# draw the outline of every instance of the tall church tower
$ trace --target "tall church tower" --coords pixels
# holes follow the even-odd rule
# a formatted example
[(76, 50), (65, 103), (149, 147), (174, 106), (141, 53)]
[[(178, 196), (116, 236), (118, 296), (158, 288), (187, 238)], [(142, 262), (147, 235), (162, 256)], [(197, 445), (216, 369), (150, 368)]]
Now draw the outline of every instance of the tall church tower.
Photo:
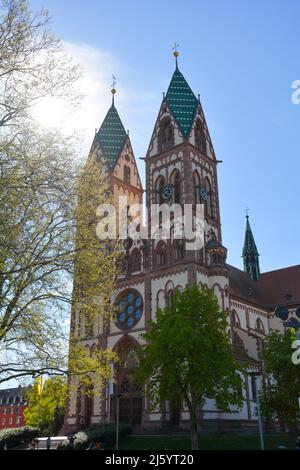
[[(118, 213), (119, 197), (127, 198), (127, 206), (142, 204), (143, 189), (129, 135), (125, 130), (115, 105), (115, 98), (116, 90), (113, 86), (112, 93), (112, 104), (93, 140), (88, 159), (94, 165), (98, 164), (108, 177), (108, 194), (113, 200)], [(63, 432), (73, 432), (86, 427), (94, 423), (107, 422), (107, 396), (100, 397), (99, 391), (95, 391), (94, 399), (76, 389), (76, 377), (71, 378), (72, 384), (70, 388), (71, 394), (67, 401), (65, 422)], [(73, 304), (71, 318), (71, 337), (91, 354), (94, 349), (110, 348), (108, 341), (109, 336), (113, 332), (114, 325), (107, 324), (100, 315), (95, 317), (92, 327), (86, 322), (80, 311), (80, 305)], [(75, 264), (75, 273), (73, 281), (73, 294), (81, 283), (80, 272)], [(96, 235), (91, 232), (91, 237)], [(96, 218), (96, 208), (95, 206), (95, 220)]]
[(146, 157), (146, 186), (148, 214), (152, 204), (157, 203), (174, 204), (189, 205), (204, 204), (204, 245), (201, 249), (194, 251), (186, 250), (186, 240), (181, 240), (151, 241), (151, 268), (157, 274), (164, 271), (170, 276), (170, 270), (181, 272), (184, 268), (187, 273), (186, 283), (202, 283), (211, 287), (215, 286), (220, 299), (221, 306), (225, 307), (224, 298), (224, 286), (228, 275), (226, 265), (227, 250), (222, 246), (221, 226), (217, 174), (217, 161), (200, 99), (196, 97), (180, 70), (178, 66), (178, 52), (175, 51), (176, 67), (167, 92), (163, 99)]

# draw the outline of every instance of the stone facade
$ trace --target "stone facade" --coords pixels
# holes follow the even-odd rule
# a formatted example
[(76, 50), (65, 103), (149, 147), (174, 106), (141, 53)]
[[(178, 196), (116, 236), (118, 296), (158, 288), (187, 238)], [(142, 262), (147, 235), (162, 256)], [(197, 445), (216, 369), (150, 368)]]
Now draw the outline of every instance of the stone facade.
[[(182, 289), (188, 284), (206, 285), (214, 291), (221, 307), (228, 313), (228, 325), (237, 359), (250, 363), (243, 410), (232, 408), (231, 414), (222, 413), (212, 400), (208, 400), (201, 413), (205, 423), (222, 428), (222, 423), (228, 423), (249, 425), (256, 422), (254, 398), (254, 386), (251, 372), (260, 370), (258, 354), (270, 329), (282, 329), (274, 314), (277, 304), (287, 304), (291, 309), (300, 304), (299, 286), (300, 278), (300, 266), (296, 267), (294, 274), (289, 274), (292, 268), (262, 275), (258, 280), (254, 280), (246, 273), (228, 265), (226, 261), (227, 251), (222, 242), (217, 170), (218, 163), (211, 140), (200, 100), (196, 98), (177, 66), (167, 94), (163, 100), (145, 159), (146, 171), (146, 205), (148, 209), (148, 230), (151, 235), (150, 207), (155, 203), (204, 204), (205, 222), (204, 246), (201, 250), (189, 251), (172, 239), (164, 241), (150, 239), (134, 241), (127, 250), (128, 264), (127, 272), (120, 278), (114, 300), (121, 306), (119, 321), (105, 327), (100, 320), (93, 339), (85, 338), (84, 324), (79, 331), (75, 326), (74, 333), (91, 352), (94, 347), (106, 347), (114, 349), (123, 359), (124, 368), (118, 371), (112, 399), (110, 422), (116, 419), (116, 395), (120, 394), (120, 420), (129, 422), (141, 429), (156, 428), (169, 424), (186, 425), (189, 417), (187, 410), (171, 410), (167, 402), (162, 410), (150, 411), (149, 401), (135, 383), (133, 374), (136, 360), (136, 351), (142, 343), (141, 335), (147, 328), (148, 321), (155, 318), (157, 308), (164, 308), (175, 289)], [(128, 205), (141, 202), (143, 191), (129, 137), (127, 135), (115, 158), (115, 162), (110, 161), (111, 185), (115, 200), (120, 196), (128, 196)], [(91, 399), (74, 395), (68, 402), (65, 429), (73, 431), (90, 424), (108, 422), (108, 389)], [(95, 139), (92, 149), (101, 158), (105, 157), (103, 146)], [(169, 199), (162, 200), (163, 189), (167, 187), (173, 188)], [(277, 299), (269, 292), (274, 278), (277, 283)], [(285, 289), (293, 290), (288, 300), (284, 295)], [(251, 229), (247, 219), (247, 230)], [(106, 138), (102, 131), (101, 138)]]

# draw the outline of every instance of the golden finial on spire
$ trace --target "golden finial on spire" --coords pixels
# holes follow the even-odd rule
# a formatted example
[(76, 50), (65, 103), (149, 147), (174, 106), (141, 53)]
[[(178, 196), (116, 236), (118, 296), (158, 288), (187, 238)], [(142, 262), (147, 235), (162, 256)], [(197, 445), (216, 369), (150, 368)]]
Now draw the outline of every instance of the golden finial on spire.
[(178, 58), (180, 54), (178, 50), (179, 46), (180, 45), (175, 42), (173, 49), (174, 53), (173, 51), (173, 56), (175, 57), (176, 61), (176, 66), (178, 62)]
[(175, 43), (173, 49), (174, 52), (173, 53), (174, 57), (177, 58), (178, 58), (180, 54), (178, 50), (179, 46), (179, 44)]

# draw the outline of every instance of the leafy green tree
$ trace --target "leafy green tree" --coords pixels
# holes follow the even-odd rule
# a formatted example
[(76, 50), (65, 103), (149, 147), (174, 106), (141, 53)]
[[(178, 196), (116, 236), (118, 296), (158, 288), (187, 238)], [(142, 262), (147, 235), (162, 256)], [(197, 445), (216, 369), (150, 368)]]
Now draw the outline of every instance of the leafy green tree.
[[(91, 358), (73, 334), (77, 323), (84, 324), (84, 337), (90, 336), (103, 315), (109, 316), (108, 300), (114, 287), (116, 275), (114, 259), (116, 251), (113, 246), (103, 246), (96, 237), (96, 207), (106, 201), (107, 181), (100, 162), (88, 163), (84, 169), (78, 168), (75, 136), (40, 129), (32, 119), (32, 107), (47, 97), (57, 97), (74, 107), (78, 104), (77, 82), (81, 71), (62, 51), (62, 44), (51, 32), (49, 14), (45, 9), (37, 13), (31, 12), (27, 0), (0, 0), (0, 261), (0, 385), (10, 380), (26, 380), (44, 375), (73, 375), (89, 387), (93, 376), (100, 380), (109, 373), (109, 363), (112, 359), (112, 352), (98, 351)], [(75, 310), (74, 322), (71, 326), (71, 346), (68, 354), (70, 308)], [(74, 293), (72, 297), (72, 282), (74, 278)]]
[(43, 434), (57, 435), (63, 424), (65, 409), (65, 404), (67, 393), (66, 379), (59, 377), (53, 377), (46, 380), (41, 391), (40, 392), (39, 381), (36, 381), (33, 386), (29, 390), (27, 396), (28, 406), (24, 413), (26, 425), (37, 427), (40, 429)]
[(219, 410), (229, 411), (231, 405), (241, 405), (242, 401), (240, 394), (242, 383), (241, 375), (242, 369), (234, 359), (231, 345), (227, 330), (226, 313), (220, 310), (216, 296), (211, 290), (194, 285), (186, 287), (182, 292), (177, 291), (171, 301), (171, 305), (163, 310), (158, 310), (155, 321), (151, 322), (149, 331), (145, 333), (144, 338), (146, 343), (142, 352), (137, 373), (138, 380), (146, 385), (147, 392), (154, 407), (166, 400), (177, 401), (179, 396), (182, 403), (186, 403), (189, 411), (192, 449), (198, 449), (197, 420), (197, 410), (202, 409), (207, 399), (215, 399)]
[(70, 302), (69, 286), (73, 262), (76, 176), (74, 141), (71, 136), (65, 137), (59, 132), (48, 132), (39, 128), (32, 118), (32, 107), (48, 97), (62, 98), (72, 106), (78, 104), (77, 82), (80, 76), (80, 70), (62, 51), (62, 45), (50, 30), (50, 19), (46, 9), (36, 13), (31, 11), (26, 0), (0, 0), (0, 222), (0, 383), (48, 372), (62, 373), (66, 368), (67, 349), (62, 346), (67, 341), (64, 327), (66, 320), (65, 302)]
[(264, 371), (267, 377), (264, 389), (261, 394), (262, 412), (267, 422), (273, 422), (278, 420), (281, 425), (287, 425), (293, 427), (299, 426), (300, 415), (298, 398), (300, 397), (300, 369), (299, 365), (294, 365), (292, 361), (292, 355), (293, 353), (292, 344), (295, 339), (294, 333), (289, 329), (285, 334), (273, 330), (266, 339), (264, 350), (259, 354), (264, 364)]

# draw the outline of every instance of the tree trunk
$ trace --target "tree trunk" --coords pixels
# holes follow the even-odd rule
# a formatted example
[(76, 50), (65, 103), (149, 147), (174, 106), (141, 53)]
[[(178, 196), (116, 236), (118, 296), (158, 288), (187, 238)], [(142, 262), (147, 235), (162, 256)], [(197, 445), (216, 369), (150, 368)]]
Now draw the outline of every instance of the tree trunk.
[(191, 446), (192, 450), (199, 450), (198, 438), (197, 427), (197, 421), (196, 410), (196, 406), (192, 406), (190, 410), (190, 422), (191, 442)]

